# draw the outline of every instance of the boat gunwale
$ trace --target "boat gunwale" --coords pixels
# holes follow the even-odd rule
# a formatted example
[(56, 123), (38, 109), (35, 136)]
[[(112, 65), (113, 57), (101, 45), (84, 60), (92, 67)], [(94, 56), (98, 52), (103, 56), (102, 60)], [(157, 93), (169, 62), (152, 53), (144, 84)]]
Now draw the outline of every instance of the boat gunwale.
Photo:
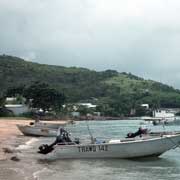
[(32, 126), (28, 125), (23, 125), (17, 124), (15, 125), (19, 128), (30, 128), (41, 129), (45, 130), (48, 129), (46, 130), (58, 131), (56, 129), (48, 127)]
[(127, 141), (129, 140), (125, 141), (121, 141), (117, 143), (107, 143), (91, 144), (64, 144), (66, 145), (62, 144), (57, 144), (56, 143), (55, 148), (58, 147), (74, 147), (89, 146), (93, 146), (108, 145), (114, 145), (127, 144), (138, 143), (154, 141), (165, 139), (169, 139), (170, 141), (173, 140), (169, 138), (173, 137), (177, 137), (179, 136), (180, 138), (180, 134), (175, 134), (177, 135), (164, 135), (159, 137), (147, 139), (140, 139)]

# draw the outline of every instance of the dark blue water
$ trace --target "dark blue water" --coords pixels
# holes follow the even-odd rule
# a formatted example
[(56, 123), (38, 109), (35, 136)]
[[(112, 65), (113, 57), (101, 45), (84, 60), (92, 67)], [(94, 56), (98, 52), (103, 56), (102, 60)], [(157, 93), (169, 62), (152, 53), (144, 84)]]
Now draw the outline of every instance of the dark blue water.
[[(32, 179), (41, 180), (59, 180), (63, 179), (68, 180), (105, 180), (110, 179), (114, 180), (118, 179), (133, 180), (137, 180), (141, 179), (146, 180), (165, 180), (180, 179), (180, 149), (178, 148), (170, 151), (164, 154), (159, 158), (133, 159), (134, 160), (112, 159), (105, 160), (100, 159), (86, 160), (50, 160), (39, 158), (39, 154), (37, 154), (37, 149), (40, 144), (45, 143), (51, 143), (55, 138), (30, 138), (28, 142), (18, 147), (21, 152), (16, 155), (20, 158), (20, 162), (6, 161), (0, 162), (0, 179), (5, 180), (15, 180), (13, 179), (22, 180), (34, 180)], [(74, 125), (68, 126), (67, 128), (71, 133), (71, 137), (80, 137), (82, 141), (86, 141), (90, 140), (87, 126), (87, 122), (93, 136), (101, 140), (105, 140), (113, 138), (118, 138), (125, 137), (128, 132), (133, 132), (137, 130), (140, 125), (141, 125), (142, 121), (124, 121), (98, 121), (78, 122)], [(164, 130), (168, 131), (175, 130), (180, 130), (180, 126), (154, 126), (150, 125), (149, 128), (154, 131)], [(20, 135), (19, 139), (23, 139), (24, 137)]]

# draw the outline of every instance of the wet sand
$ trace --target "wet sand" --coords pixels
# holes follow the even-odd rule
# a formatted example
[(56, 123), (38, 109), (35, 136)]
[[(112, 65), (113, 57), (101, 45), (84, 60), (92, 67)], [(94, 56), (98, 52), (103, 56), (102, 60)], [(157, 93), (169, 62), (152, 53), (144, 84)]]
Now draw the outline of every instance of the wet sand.
[[(27, 125), (31, 122), (33, 122), (33, 120), (21, 119), (12, 119), (4, 118), (0, 119), (0, 160), (4, 160), (7, 159), (7, 153), (4, 153), (4, 148), (11, 148), (13, 144), (14, 146), (18, 145), (17, 138), (17, 136), (22, 135), (22, 134), (18, 129), (16, 126), (16, 124)], [(51, 123), (64, 123), (68, 121), (66, 121), (51, 121)], [(21, 143), (20, 141), (19, 143)]]
[[(180, 149), (178, 148), (170, 151), (158, 158), (132, 159), (80, 159), (58, 160), (59, 159), (50, 160), (46, 159), (46, 156), (42, 156), (36, 152), (41, 144), (47, 143), (48, 144), (53, 142), (53, 138), (37, 138), (20, 135), (16, 128), (16, 130), (12, 132), (17, 135), (12, 142), (17, 142), (22, 145), (18, 145), (17, 150), (22, 151), (19, 153), (10, 154), (10, 156), (17, 156), (21, 161), (13, 161), (8, 158), (6, 160), (0, 161), (0, 180), (57, 180), (61, 179), (72, 180), (90, 180), (95, 179), (101, 180), (110, 179), (117, 180), (121, 179), (130, 180), (156, 180), (160, 179), (167, 180), (180, 180)], [(124, 137), (127, 132), (132, 132), (136, 131), (141, 121), (129, 121), (125, 120), (123, 121), (90, 121), (88, 122), (92, 132), (95, 132), (96, 137), (101, 138), (105, 137), (108, 139)], [(89, 138), (89, 134), (87, 130), (87, 123), (82, 121), (83, 122), (78, 122), (78, 126), (70, 126), (70, 131), (74, 137), (80, 137), (81, 139), (85, 139)], [(167, 126), (166, 129), (180, 131), (180, 126)], [(165, 127), (158, 126), (153, 127), (158, 131), (162, 131)], [(14, 127), (14, 122), (11, 128), (6, 126), (9, 130)], [(1, 128), (3, 124), (0, 119)], [(18, 119), (17, 123), (22, 123)]]
[(9, 148), (11, 145), (14, 140), (15, 142), (15, 140), (18, 135), (22, 135), (21, 133), (16, 126), (16, 124), (20, 124), (25, 125), (29, 124), (30, 120), (26, 120), (10, 119), (0, 119), (0, 160), (5, 160), (7, 157), (5, 152), (4, 154), (3, 148)]

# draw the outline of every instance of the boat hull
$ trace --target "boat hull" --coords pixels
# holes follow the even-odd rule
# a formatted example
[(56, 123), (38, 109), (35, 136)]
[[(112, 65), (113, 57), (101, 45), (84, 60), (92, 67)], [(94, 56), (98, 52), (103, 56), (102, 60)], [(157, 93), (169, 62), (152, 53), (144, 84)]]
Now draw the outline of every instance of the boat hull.
[(62, 124), (48, 123), (35, 123), (34, 126), (40, 128), (46, 128), (59, 129), (57, 128), (62, 127), (66, 126), (66, 124)]
[(21, 125), (17, 125), (18, 128), (24, 135), (29, 136), (37, 136), (52, 137), (56, 137), (57, 135), (57, 130), (48, 128), (38, 127), (25, 126)]
[(143, 157), (154, 156), (158, 156), (171, 149), (177, 147), (180, 143), (180, 135), (166, 135), (166, 136), (155, 138), (144, 140), (138, 140), (128, 141), (116, 143), (106, 143), (98, 144), (76, 145), (57, 145), (55, 146), (53, 151), (46, 156), (52, 157), (58, 159), (64, 159), (69, 158), (73, 159), (86, 158), (134, 158)]

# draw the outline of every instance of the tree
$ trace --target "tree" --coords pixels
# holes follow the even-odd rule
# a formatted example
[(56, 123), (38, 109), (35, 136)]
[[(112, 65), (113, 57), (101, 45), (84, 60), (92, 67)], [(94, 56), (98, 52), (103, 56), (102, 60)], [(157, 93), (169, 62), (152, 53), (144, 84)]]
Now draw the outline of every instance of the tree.
[(5, 101), (5, 97), (1, 95), (0, 96), (0, 108), (3, 107), (4, 107)]
[(87, 115), (88, 113), (92, 113), (92, 112), (91, 108), (85, 107), (87, 106), (80, 105), (78, 108), (78, 113), (79, 111), (81, 115)]
[(25, 85), (20, 85), (22, 86), (15, 87), (11, 87), (7, 89), (6, 94), (7, 97), (15, 97), (19, 95), (23, 95), (25, 87)]
[(56, 111), (57, 112), (61, 110), (62, 105), (65, 101), (65, 95), (52, 88), (50, 88), (48, 84), (37, 82), (36, 82), (30, 86), (29, 87), (25, 89), (24, 94), (25, 99), (26, 97), (27, 102), (31, 107), (40, 109), (40, 108), (44, 110), (45, 112), (46, 110), (48, 111), (51, 109)]
[(12, 115), (12, 112), (6, 109), (5, 104), (5, 96), (2, 94), (0, 94), (0, 116), (3, 117), (7, 116)]
[(141, 116), (151, 116), (152, 114), (150, 109), (146, 109), (146, 108), (141, 106), (137, 106), (136, 109), (136, 116), (140, 117)]

